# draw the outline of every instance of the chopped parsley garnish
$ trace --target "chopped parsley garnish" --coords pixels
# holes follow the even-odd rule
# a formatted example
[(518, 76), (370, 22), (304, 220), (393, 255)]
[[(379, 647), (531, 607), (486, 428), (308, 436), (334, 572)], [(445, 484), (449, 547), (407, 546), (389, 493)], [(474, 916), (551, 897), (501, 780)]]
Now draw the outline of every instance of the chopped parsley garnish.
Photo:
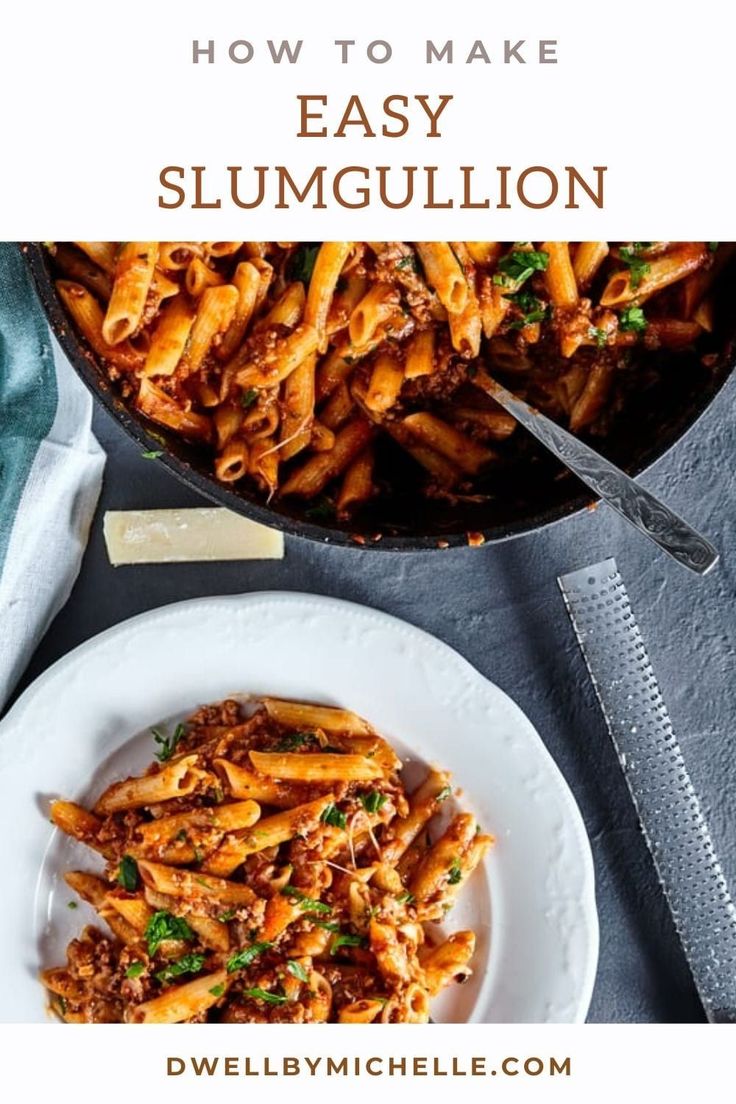
[(418, 270), (417, 260), (413, 254), (409, 254), (404, 256), (397, 261), (395, 265), (395, 269), (410, 269), (416, 273)]
[(179, 842), (186, 842), (188, 838), (187, 835), (186, 829), (182, 828), (175, 836), (175, 840)]
[(607, 335), (605, 330), (592, 326), (589, 329), (589, 337), (595, 341), (596, 345), (600, 348), (605, 346), (607, 342)]
[(244, 968), (252, 964), (254, 960), (272, 946), (271, 942), (266, 941), (254, 943), (250, 946), (241, 950), (230, 958), (227, 963), (227, 972), (231, 973)]
[(522, 318), (510, 322), (508, 329), (520, 329), (529, 324), (545, 320), (549, 313), (549, 307), (541, 300), (530, 292), (523, 290), (503, 296), (515, 304), (522, 313)]
[(341, 947), (363, 947), (367, 945), (367, 940), (364, 936), (347, 933), (338, 933), (332, 941), (330, 947), (330, 955), (334, 956)]
[(133, 892), (137, 889), (139, 880), (138, 869), (135, 859), (131, 856), (126, 854), (123, 857), (119, 865), (117, 877), (118, 882), (127, 892)]
[(290, 974), (299, 980), (307, 984), (309, 980), (309, 975), (306, 969), (300, 962), (293, 960), (287, 960), (287, 969)]
[(78, 907), (77, 902), (70, 900), (67, 904), (67, 908), (74, 910)]
[(276, 745), (276, 751), (293, 751), (303, 746), (308, 743), (312, 743), (316, 738), (314, 732), (307, 732), (301, 731), (289, 733), (283, 736)]
[(316, 504), (303, 512), (309, 520), (318, 521), (331, 521), (335, 519), (336, 508), (333, 502), (329, 498), (324, 498)]
[(347, 820), (345, 813), (339, 810), (335, 804), (331, 803), (325, 807), (320, 817), (320, 821), (328, 825), (342, 829), (346, 828)]
[(449, 868), (448, 879), (448, 884), (453, 885), (459, 884), (462, 879), (462, 867), (457, 859), (452, 862)]
[(133, 979), (138, 978), (145, 968), (144, 963), (140, 961), (133, 961), (128, 967), (125, 972), (126, 978)]
[(629, 269), (630, 275), (630, 284), (632, 289), (638, 288), (644, 275), (649, 272), (651, 265), (639, 256), (642, 250), (648, 248), (651, 243), (634, 243), (631, 248), (624, 247), (620, 249), (620, 258)]
[(339, 933), (340, 927), (339, 923), (327, 921), (314, 921), (315, 926), (319, 927), (332, 933)]
[(247, 410), (257, 401), (259, 392), (254, 387), (245, 391), (240, 398), (240, 403), (243, 409)]
[(399, 895), (396, 899), (399, 904), (409, 904), (414, 902), (415, 898), (413, 894), (407, 891)]
[(259, 987), (254, 987), (243, 990), (243, 997), (253, 999), (258, 999), (270, 1004), (280, 1005), (287, 1001), (286, 995), (273, 992), (269, 992)]
[(301, 910), (307, 912), (315, 912), (324, 914), (332, 911), (330, 906), (320, 901), (306, 895), (295, 887), (287, 885), (280, 890), (281, 894), (296, 903), (298, 903)]
[(452, 790), (449, 785), (440, 790), (436, 797), (436, 802), (441, 803), (448, 799), (452, 795)]
[(374, 814), (380, 811), (380, 810), (387, 800), (387, 795), (377, 791), (370, 791), (369, 793), (360, 795), (360, 800), (365, 810), (370, 814)]
[(190, 940), (194, 939), (194, 933), (185, 920), (172, 914), (164, 909), (154, 913), (147, 925), (144, 935), (148, 945), (148, 954), (153, 956), (162, 941), (173, 939), (178, 940)]
[(522, 284), (536, 271), (546, 271), (549, 260), (549, 255), (543, 251), (513, 249), (498, 261), (498, 271), (493, 278), (494, 284), (503, 286), (518, 285)]
[(647, 327), (647, 322), (642, 307), (631, 305), (623, 309), (619, 317), (619, 326), (622, 331), (628, 332), (643, 333)]
[(184, 956), (180, 959), (168, 964), (161, 970), (155, 973), (155, 978), (161, 982), (165, 982), (188, 973), (196, 973), (201, 969), (204, 962), (204, 955), (195, 953)]
[(290, 257), (286, 267), (287, 278), (292, 281), (300, 281), (306, 284), (310, 281), (321, 243), (302, 243)]
[(141, 452), (141, 458), (148, 460), (155, 460), (160, 458), (163, 454), (163, 450), (148, 450)]
[(224, 984), (219, 984), (209, 989), (209, 993), (214, 996), (218, 998), (224, 994), (225, 988)]
[(169, 736), (159, 728), (153, 727), (150, 731), (154, 738), (154, 742), (159, 745), (159, 750), (155, 752), (157, 759), (161, 762), (168, 761), (174, 754), (179, 743), (185, 734), (185, 726), (180, 723), (176, 725), (173, 735)]
[(713, 253), (718, 249), (720, 242), (708, 242), (707, 245), (708, 250)]
[(222, 913), (217, 916), (217, 920), (220, 922), (225, 923), (233, 919), (236, 914), (236, 909), (230, 909)]

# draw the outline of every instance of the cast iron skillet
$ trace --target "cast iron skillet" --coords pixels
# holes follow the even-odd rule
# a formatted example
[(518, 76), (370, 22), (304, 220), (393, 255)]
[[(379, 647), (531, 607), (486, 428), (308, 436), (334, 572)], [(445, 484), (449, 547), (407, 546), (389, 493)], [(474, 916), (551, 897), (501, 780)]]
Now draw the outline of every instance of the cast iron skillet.
[[(413, 463), (389, 442), (378, 464), (390, 467), (395, 492), (380, 496), (347, 524), (331, 519), (318, 504), (276, 500), (267, 506), (251, 488), (220, 484), (210, 473), (212, 456), (162, 427), (152, 426), (124, 404), (71, 323), (55, 292), (49, 255), (40, 243), (20, 244), (49, 322), (72, 365), (93, 394), (145, 452), (162, 450), (160, 462), (187, 485), (217, 503), (264, 524), (290, 534), (325, 543), (407, 551), (447, 547), (502, 540), (536, 530), (591, 506), (595, 500), (588, 489), (519, 429), (517, 458), (501, 476), (495, 475), (490, 501), (449, 503), (425, 499), (417, 491)], [(646, 373), (646, 384), (633, 392), (607, 437), (591, 440), (594, 446), (634, 477), (659, 458), (694, 425), (727, 379), (736, 359), (736, 318), (733, 269), (720, 283), (717, 332), (707, 350), (717, 354), (716, 363), (706, 368), (701, 362), (702, 348), (697, 355), (667, 354), (663, 372)]]

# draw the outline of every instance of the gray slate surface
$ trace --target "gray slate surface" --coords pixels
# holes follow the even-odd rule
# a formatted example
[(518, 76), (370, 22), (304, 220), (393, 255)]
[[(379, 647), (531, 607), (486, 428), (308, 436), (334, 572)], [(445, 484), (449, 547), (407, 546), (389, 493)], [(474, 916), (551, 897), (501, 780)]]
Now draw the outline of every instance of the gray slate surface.
[(733, 417), (736, 380), (731, 380), (695, 430), (641, 480), (714, 540), (724, 559), (716, 573), (702, 581), (671, 562), (603, 507), (533, 535), (495, 546), (421, 554), (381, 553), (329, 548), (290, 538), (284, 562), (111, 569), (107, 561), (101, 529), (102, 510), (196, 505), (200, 500), (154, 463), (141, 459), (138, 449), (104, 412), (96, 412), (95, 429), (109, 456), (102, 501), (76, 590), (36, 653), (23, 685), (74, 646), (123, 619), (162, 604), (202, 595), (273, 589), (305, 591), (336, 596), (380, 608), (440, 636), (513, 697), (532, 720), (567, 779), (581, 807), (591, 838), (596, 865), (601, 932), (600, 966), (589, 1019), (594, 1022), (698, 1021), (703, 1016), (556, 585), (556, 575), (615, 554), (730, 882), (736, 890), (736, 696), (733, 659), (736, 642), (735, 488), (736, 432)]

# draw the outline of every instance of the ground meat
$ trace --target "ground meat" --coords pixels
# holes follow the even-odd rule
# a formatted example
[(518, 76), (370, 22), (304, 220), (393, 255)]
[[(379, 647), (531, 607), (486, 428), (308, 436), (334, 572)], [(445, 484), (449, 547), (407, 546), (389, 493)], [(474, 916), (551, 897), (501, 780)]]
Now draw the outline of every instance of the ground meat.
[(238, 724), (243, 720), (241, 703), (233, 699), (227, 699), (217, 705), (205, 705), (193, 713), (189, 719), (189, 728), (194, 730), (201, 726), (208, 726), (217, 725), (231, 727)]

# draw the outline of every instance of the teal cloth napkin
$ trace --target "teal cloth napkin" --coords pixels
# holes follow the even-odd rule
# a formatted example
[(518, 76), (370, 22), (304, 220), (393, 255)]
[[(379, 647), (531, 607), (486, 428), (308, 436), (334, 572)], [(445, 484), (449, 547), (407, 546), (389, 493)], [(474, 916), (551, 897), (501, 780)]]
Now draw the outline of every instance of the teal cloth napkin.
[(51, 336), (17, 243), (0, 243), (0, 627), (0, 709), (6, 700), (46, 628), (67, 599), (77, 575), (101, 487), (104, 456), (91, 431), (92, 401)]

